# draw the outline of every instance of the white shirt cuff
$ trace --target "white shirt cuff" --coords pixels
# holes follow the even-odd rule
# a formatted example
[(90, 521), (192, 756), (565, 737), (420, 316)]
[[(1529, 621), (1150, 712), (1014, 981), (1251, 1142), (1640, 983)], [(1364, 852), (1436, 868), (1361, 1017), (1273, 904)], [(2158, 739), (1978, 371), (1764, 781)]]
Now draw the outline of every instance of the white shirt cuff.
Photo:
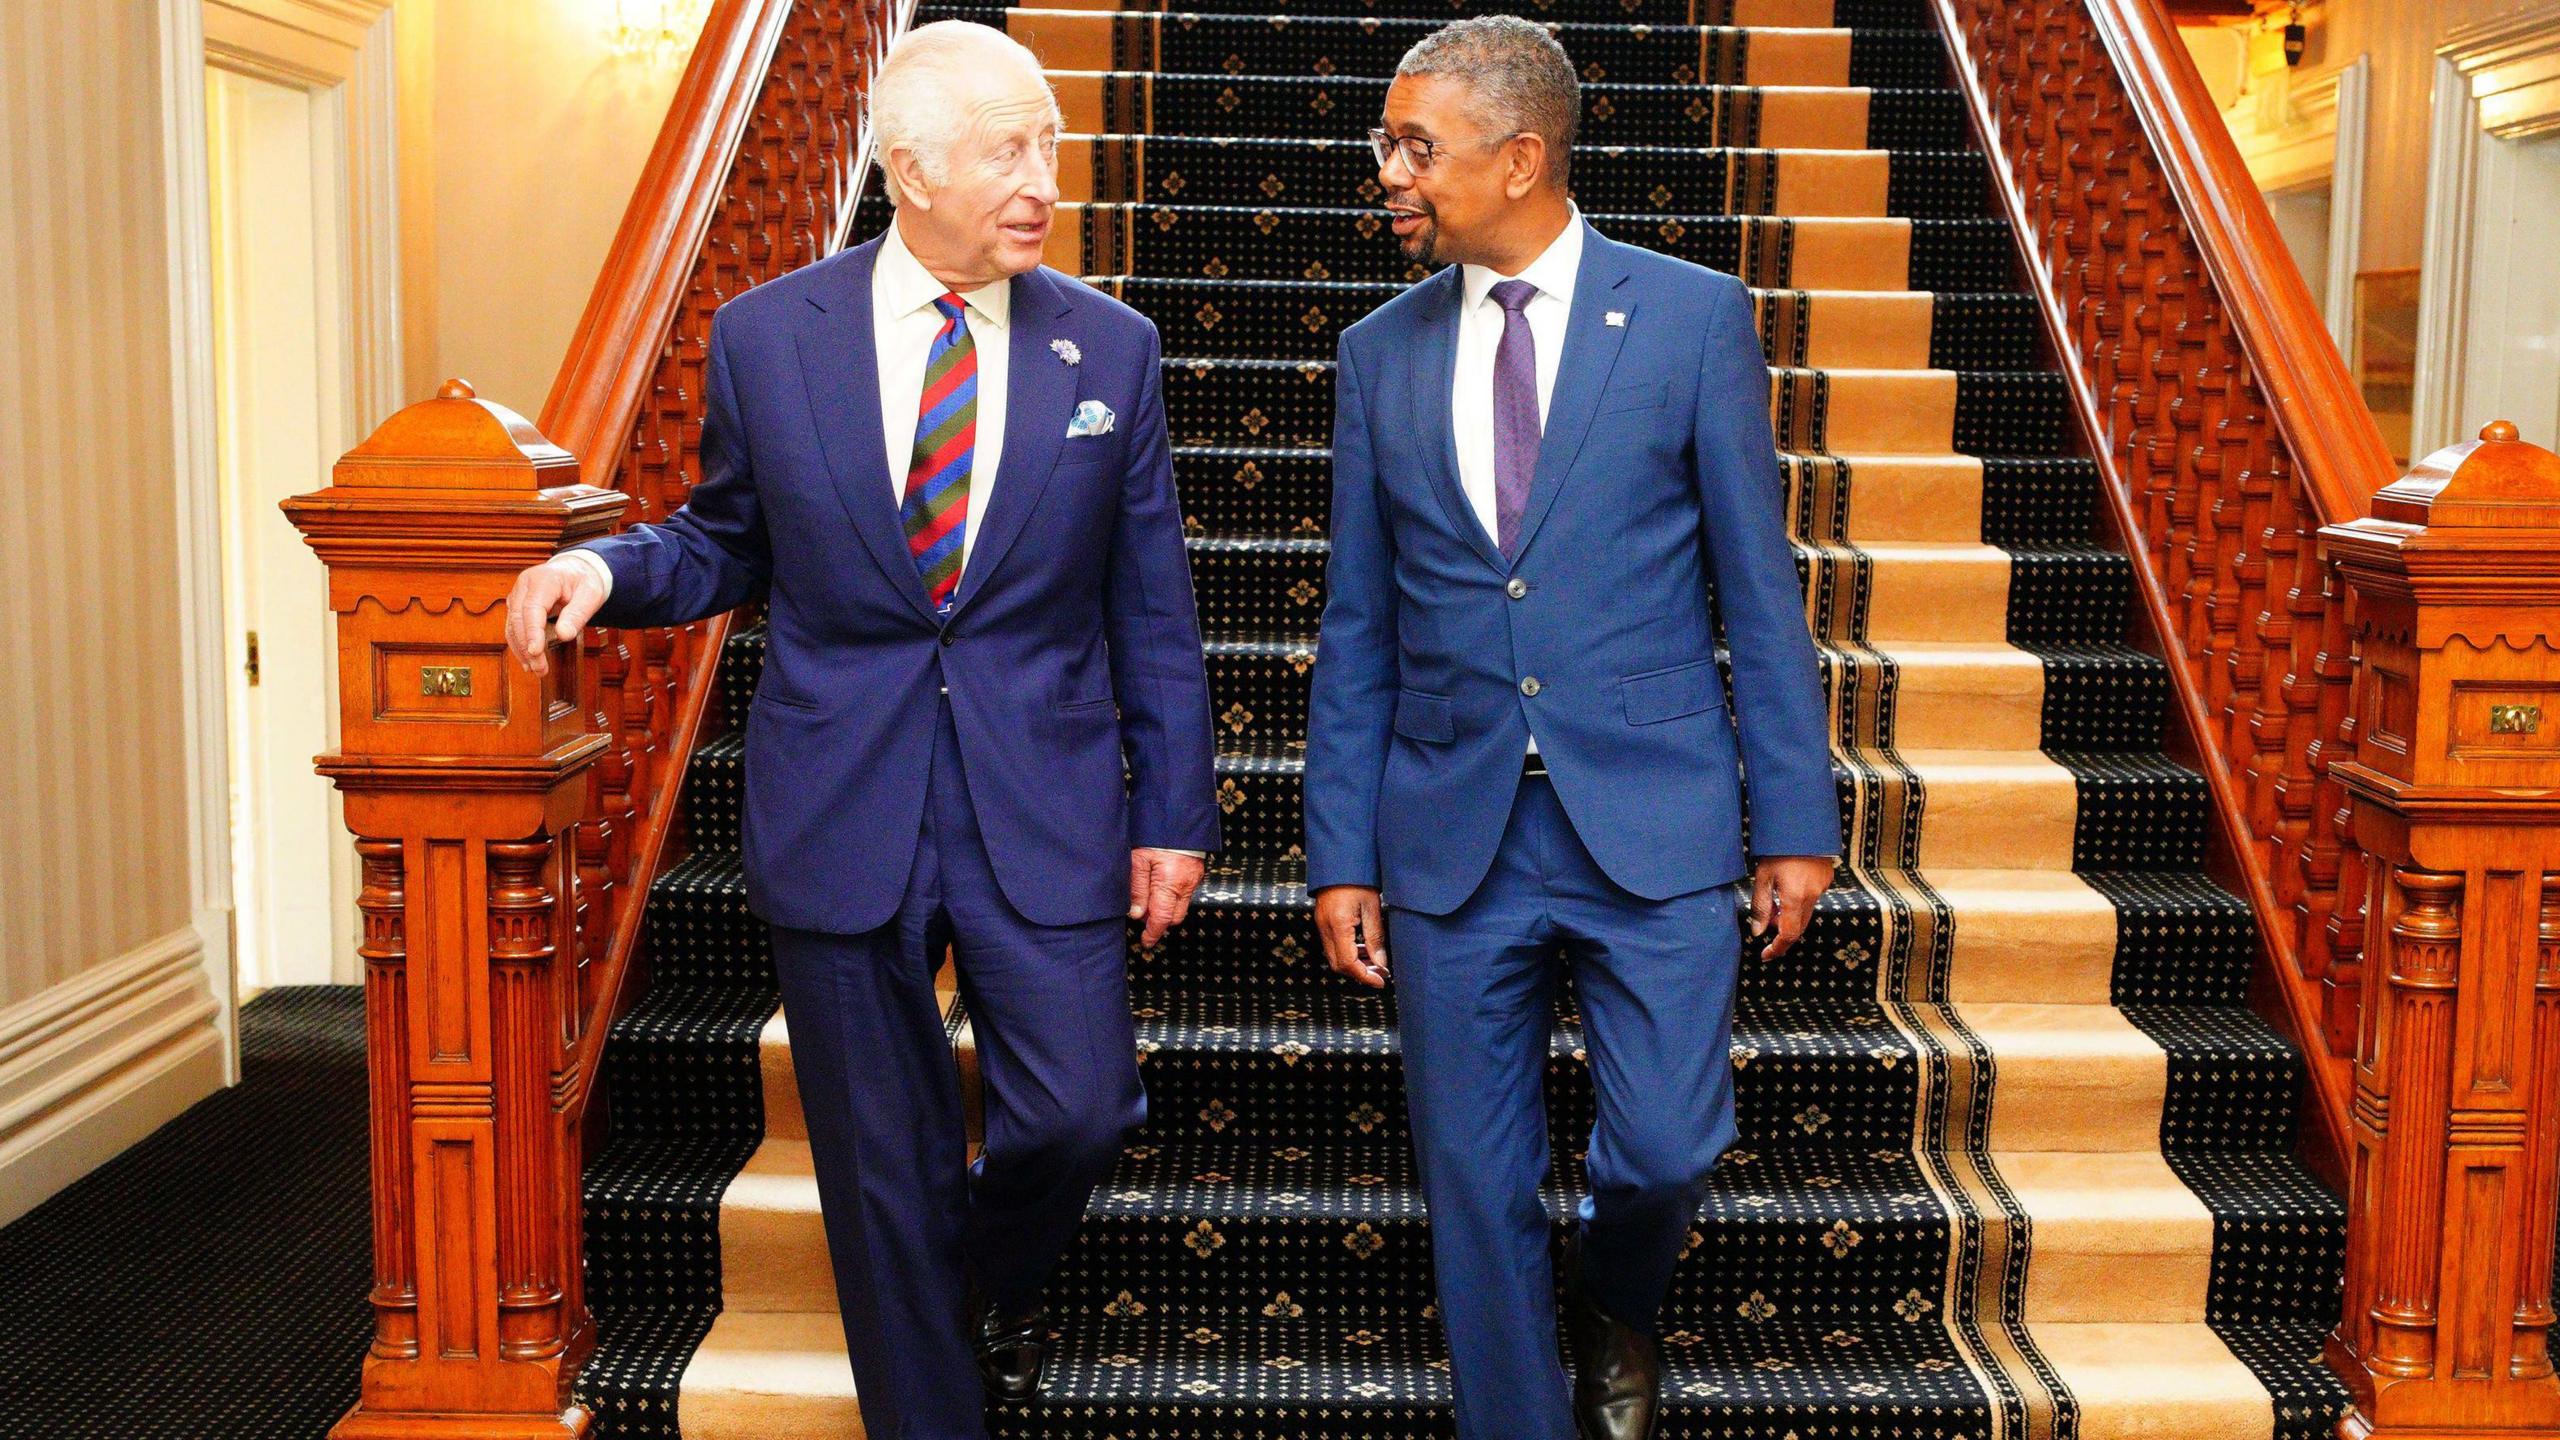
[(574, 548), (557, 552), (554, 558), (575, 563), (595, 577), (608, 598), (613, 587), (614, 578), (609, 566), (601, 557), (590, 550)]
[(1171, 847), (1138, 847), (1157, 850), (1161, 853), (1184, 856), (1196, 859), (1205, 859), (1206, 852), (1201, 850)]

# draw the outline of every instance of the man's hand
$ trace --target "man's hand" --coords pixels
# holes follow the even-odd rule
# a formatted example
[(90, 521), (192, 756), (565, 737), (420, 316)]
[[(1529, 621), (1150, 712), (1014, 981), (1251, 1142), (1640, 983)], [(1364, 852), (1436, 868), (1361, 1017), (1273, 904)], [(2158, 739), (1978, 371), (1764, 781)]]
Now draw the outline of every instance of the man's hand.
[(1370, 887), (1337, 884), (1317, 891), (1315, 898), (1316, 923), (1331, 969), (1371, 988), (1384, 988), (1389, 979), (1389, 963), (1379, 890)]
[(1755, 866), (1750, 929), (1754, 938), (1770, 933), (1774, 914), (1775, 935), (1763, 949), (1762, 958), (1774, 959), (1786, 953), (1803, 933), (1811, 917), (1817, 897), (1830, 885), (1835, 863), (1830, 857), (1783, 856), (1760, 859)]
[(539, 676), (547, 672), (550, 640), (573, 644), (607, 596), (590, 571), (577, 562), (557, 557), (520, 572), (507, 600), (506, 633), (509, 647), (528, 671)]
[(1131, 851), (1129, 920), (1144, 920), (1141, 944), (1151, 947), (1187, 916), (1191, 900), (1206, 871), (1202, 858), (1158, 849), (1138, 848)]

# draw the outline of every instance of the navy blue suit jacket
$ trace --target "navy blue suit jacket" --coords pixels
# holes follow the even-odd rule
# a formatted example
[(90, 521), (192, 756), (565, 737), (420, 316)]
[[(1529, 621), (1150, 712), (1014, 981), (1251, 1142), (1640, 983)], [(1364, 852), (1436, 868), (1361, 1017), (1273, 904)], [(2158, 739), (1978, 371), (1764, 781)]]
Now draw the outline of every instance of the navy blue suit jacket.
[[(716, 313), (709, 340), (701, 481), (673, 516), (589, 543), (615, 576), (598, 624), (679, 625), (769, 594), (768, 656), (747, 717), (743, 844), (750, 908), (773, 924), (852, 934), (886, 923), (901, 899), (920, 831), (940, 689), (947, 684), (976, 816), (1005, 899), (1034, 923), (1066, 926), (1126, 913), (1130, 847), (1217, 848), (1212, 732), (1204, 661), (1172, 475), (1155, 325), (1122, 303), (1045, 267), (1011, 280), (1007, 411), (1001, 462), (947, 624), (937, 624), (904, 538), (884, 451), (870, 294), (878, 239), (744, 292)], [(1116, 413), (1109, 432), (1067, 439), (1071, 414), (1087, 398)], [(1062, 337), (1082, 352), (1072, 366), (1051, 348)]]
[[(1463, 274), (1450, 265), (1346, 330), (1339, 343), (1328, 593), (1313, 680), (1305, 799), (1309, 886), (1380, 885), (1391, 904), (1441, 914), (1463, 903), (1485, 875), (1506, 823), (1532, 734), (1575, 831), (1614, 882), (1649, 900), (1683, 894), (1742, 876), (1745, 775), (1752, 850), (1759, 855), (1838, 854), (1840, 839), (1823, 697), (1788, 538), (1768, 405), (1769, 381), (1746, 288), (1735, 277), (1614, 241), (1588, 228), (1515, 564), (1506, 562), (1462, 491), (1449, 415)], [(1731, 654), (1732, 706), (1717, 671), (1712, 611), (1720, 609)]]

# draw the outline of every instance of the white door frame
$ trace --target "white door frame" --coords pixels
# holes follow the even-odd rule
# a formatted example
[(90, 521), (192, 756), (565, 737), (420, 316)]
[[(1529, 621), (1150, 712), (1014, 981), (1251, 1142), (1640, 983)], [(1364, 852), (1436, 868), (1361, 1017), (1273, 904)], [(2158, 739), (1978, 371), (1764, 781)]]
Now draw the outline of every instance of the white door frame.
[[(2514, 187), (2482, 173), (2499, 169), (2507, 145), (2560, 134), (2560, 4), (2543, 4), (2529, 11), (2453, 30), (2437, 48), (2421, 259), (2420, 300), (2412, 409), (2411, 454), (2420, 456), (2462, 439), (2496, 415), (2472, 412), (2487, 401), (2472, 399), (2468, 348), (2475, 326), (2514, 312), (2507, 286), (2552, 283), (2548, 276), (2507, 273), (2475, 276), (2474, 254), (2484, 237), (2502, 235), (2519, 222)], [(2526, 436), (2548, 445), (2553, 436)]]
[(161, 33), (164, 175), (167, 192), (173, 391), (176, 399), (178, 550), (191, 880), (199, 928), (207, 937), (207, 967), (231, 1050), (229, 1079), (237, 1079), (231, 842), (228, 624), (224, 613), (223, 532), (215, 446), (214, 343), (205, 67), (219, 64), (335, 93), (343, 110), (348, 214), (343, 218), (351, 277), (345, 297), (351, 359), (338, 430), (352, 444), (397, 408), (405, 391), (401, 371), (391, 0), (157, 0)]
[(2304, 78), (2288, 76), (2271, 111), (2262, 107), (2255, 127), (2234, 124), (2235, 139), (2260, 190), (2270, 194), (2326, 182), (2330, 191), (2323, 320), (2343, 354), (2353, 355), (2354, 278), (2359, 266), (2363, 223), (2363, 194), (2367, 160), (2367, 111), (2371, 69), (2369, 57), (2360, 53), (2347, 62)]

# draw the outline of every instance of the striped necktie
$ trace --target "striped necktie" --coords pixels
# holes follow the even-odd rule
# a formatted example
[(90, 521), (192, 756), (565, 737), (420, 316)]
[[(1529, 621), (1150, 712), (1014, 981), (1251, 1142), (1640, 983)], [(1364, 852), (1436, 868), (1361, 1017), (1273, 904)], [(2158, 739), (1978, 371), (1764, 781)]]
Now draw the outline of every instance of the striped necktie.
[(931, 342), (901, 514), (910, 550), (937, 616), (947, 616), (960, 578), (977, 416), (977, 372), (974, 345), (964, 319), (964, 303), (955, 293), (947, 293), (933, 302), (944, 323)]

